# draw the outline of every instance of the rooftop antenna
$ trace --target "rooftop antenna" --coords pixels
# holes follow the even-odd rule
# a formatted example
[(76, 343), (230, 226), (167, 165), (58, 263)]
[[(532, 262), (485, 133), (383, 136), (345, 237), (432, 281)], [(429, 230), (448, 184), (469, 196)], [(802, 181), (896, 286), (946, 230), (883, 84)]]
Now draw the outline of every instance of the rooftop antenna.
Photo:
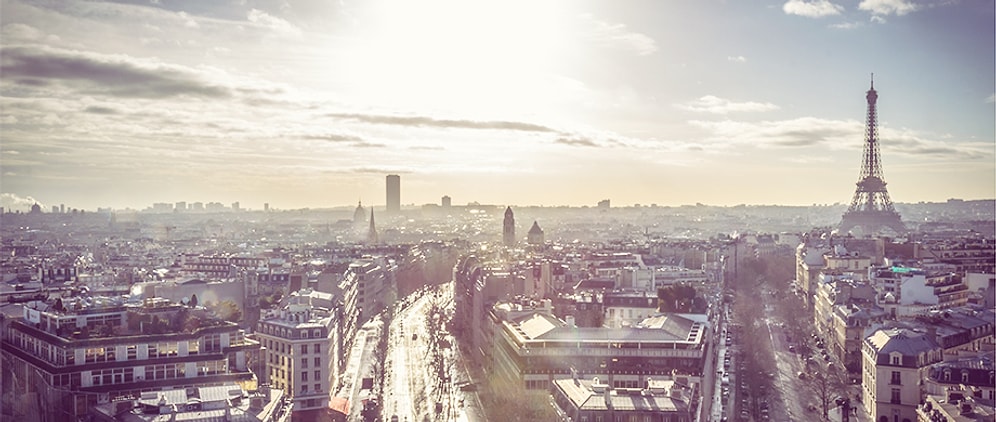
[(874, 74), (872, 71), (871, 76), (871, 88), (873, 91), (874, 87)]

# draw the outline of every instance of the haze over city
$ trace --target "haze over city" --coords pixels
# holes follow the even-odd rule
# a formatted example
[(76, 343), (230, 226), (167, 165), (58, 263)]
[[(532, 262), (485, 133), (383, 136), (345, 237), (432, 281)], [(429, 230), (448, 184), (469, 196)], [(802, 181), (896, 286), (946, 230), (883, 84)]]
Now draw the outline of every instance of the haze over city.
[(4, 0), (1, 4), (0, 125), (3, 207), (26, 210), (32, 204), (143, 209), (154, 202), (217, 201), (258, 209), (265, 203), (283, 209), (384, 203), (384, 174), (401, 174), (403, 204), (437, 203), (446, 194), (457, 204), (592, 205), (606, 197), (615, 204), (777, 204), (848, 203), (861, 163), (866, 91), (874, 72), (879, 108), (883, 169), (894, 202), (992, 198), (996, 189), (994, 114), (994, 6), (992, 2), (880, 0), (849, 1), (683, 2), (374, 1), (102, 2)]

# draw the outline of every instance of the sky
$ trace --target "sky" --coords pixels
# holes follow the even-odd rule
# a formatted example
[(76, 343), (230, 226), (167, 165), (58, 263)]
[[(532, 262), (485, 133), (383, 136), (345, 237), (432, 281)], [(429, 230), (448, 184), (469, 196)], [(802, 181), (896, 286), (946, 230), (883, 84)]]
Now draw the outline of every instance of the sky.
[(454, 203), (593, 206), (604, 198), (616, 205), (848, 204), (853, 196), (861, 162), (867, 101), (872, 72), (878, 99), (882, 164), (893, 202), (996, 198), (996, 55), (994, 2), (985, 0), (645, 1), (302, 0), (76, 1), (0, 0), (0, 206), (22, 210), (37, 202), (44, 207), (143, 209), (157, 202), (239, 202), (243, 208), (296, 209), (385, 204), (385, 175), (401, 175), (402, 204), (438, 203), (447, 194)]

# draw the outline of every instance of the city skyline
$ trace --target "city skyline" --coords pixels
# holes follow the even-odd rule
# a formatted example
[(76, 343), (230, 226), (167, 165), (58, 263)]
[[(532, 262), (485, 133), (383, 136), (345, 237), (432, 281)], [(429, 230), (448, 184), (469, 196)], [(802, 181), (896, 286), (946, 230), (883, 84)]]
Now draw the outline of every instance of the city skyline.
[(401, 204), (437, 203), (446, 194), (457, 203), (590, 206), (607, 197), (616, 205), (847, 204), (860, 169), (866, 92), (872, 72), (879, 95), (881, 154), (889, 191), (895, 203), (940, 202), (949, 198), (990, 199), (996, 196), (994, 50), (994, 20), (992, 2), (837, 1), (701, 2), (693, 4), (562, 2), (547, 3), (511, 2), (278, 2), (42, 2), (6, 0), (1, 3), (0, 150), (2, 206), (25, 208), (37, 200), (45, 211), (61, 202), (74, 208), (142, 208), (156, 202), (240, 202), (245, 208), (260, 209), (266, 202), (282, 209), (339, 207), (358, 202), (380, 206), (386, 174), (399, 174), (405, 181)]

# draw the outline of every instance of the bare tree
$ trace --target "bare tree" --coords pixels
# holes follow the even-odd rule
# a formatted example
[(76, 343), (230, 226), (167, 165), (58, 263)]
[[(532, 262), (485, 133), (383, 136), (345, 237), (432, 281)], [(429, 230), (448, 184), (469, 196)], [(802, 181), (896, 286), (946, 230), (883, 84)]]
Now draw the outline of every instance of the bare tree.
[(840, 397), (847, 397), (847, 393), (842, 393), (845, 389), (845, 385), (838, 366), (831, 363), (824, 369), (819, 369), (814, 371), (813, 381), (811, 385), (820, 403), (823, 420), (828, 420), (831, 407), (836, 405), (836, 399)]

